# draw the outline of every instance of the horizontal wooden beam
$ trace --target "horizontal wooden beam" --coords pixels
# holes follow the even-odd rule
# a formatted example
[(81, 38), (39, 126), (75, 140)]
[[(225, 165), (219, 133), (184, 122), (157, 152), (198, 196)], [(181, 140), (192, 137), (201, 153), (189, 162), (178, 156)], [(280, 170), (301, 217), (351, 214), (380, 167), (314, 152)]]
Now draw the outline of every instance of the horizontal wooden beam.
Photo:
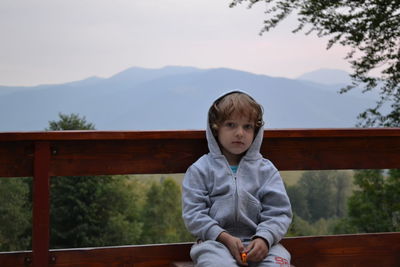
[[(192, 243), (180, 243), (178, 244), (160, 244), (129, 246), (108, 247), (86, 248), (80, 248), (66, 249), (50, 250), (50, 254), (49, 261), (51, 262), (50, 266), (55, 267), (64, 267), (68, 266), (81, 267), (98, 267), (121, 266), (131, 266), (146, 267), (155, 266), (168, 267), (173, 260), (186, 261), (190, 260), (189, 253)], [(21, 252), (9, 252), (5, 253), (0, 252), (0, 267), (27, 267), (32, 261), (32, 253), (29, 251)]]
[(400, 233), (378, 233), (374, 234), (359, 234), (345, 235), (325, 236), (303, 237), (286, 238), (281, 242), (292, 253), (292, 264), (298, 267), (306, 266), (310, 267), (317, 266), (325, 267), (348, 266), (373, 267), (378, 266), (383, 267), (400, 266)]
[[(292, 258), (292, 264), (298, 267), (335, 267), (340, 266), (385, 267), (400, 266), (400, 233), (379, 233), (375, 234), (356, 234), (348, 235), (326, 236), (290, 237), (282, 240), (282, 244), (290, 251)], [(52, 267), (70, 266), (82, 267), (131, 266), (167, 266), (174, 261), (190, 261), (189, 253), (192, 243), (182, 243), (180, 244), (146, 245), (113, 247), (67, 249), (50, 251), (50, 259)], [(0, 266), (5, 267), (26, 267), (26, 262), (30, 262), (31, 252), (15, 252), (13, 253), (0, 253)]]
[(264, 156), (269, 159), (276, 165), (279, 170), (318, 170), (341, 169), (383, 169), (400, 168), (400, 138), (390, 136), (386, 137), (374, 136), (361, 136), (357, 137), (315, 137), (311, 138), (307, 137), (297, 137), (269, 138), (265, 139), (261, 150)]
[[(130, 174), (163, 173), (184, 173), (189, 165), (208, 151), (207, 144), (204, 131), (173, 131), (137, 132), (65, 131), (67, 132), (7, 133), (0, 133), (0, 177), (20, 177), (33, 175), (33, 147), (36, 142), (45, 141), (50, 143), (51, 151), (51, 165), (50, 172), (51, 176), (82, 175)], [(382, 129), (299, 129), (271, 130), (265, 131), (261, 153), (268, 158), (281, 170), (315, 170), (338, 169), (371, 169), (400, 168), (400, 128)]]
[[(87, 130), (83, 131), (77, 130), (67, 130), (65, 131), (26, 132), (0, 132), (0, 142), (5, 141), (49, 141), (53, 140), (57, 141), (66, 140), (130, 140), (153, 139), (200, 139), (205, 138), (205, 130), (182, 130), (160, 131), (107, 131)], [(269, 129), (264, 131), (264, 137), (269, 138), (302, 137), (306, 138), (325, 137), (343, 137), (341, 138), (368, 136), (378, 136), (385, 137), (389, 136), (400, 137), (400, 128), (315, 128), (295, 129)]]

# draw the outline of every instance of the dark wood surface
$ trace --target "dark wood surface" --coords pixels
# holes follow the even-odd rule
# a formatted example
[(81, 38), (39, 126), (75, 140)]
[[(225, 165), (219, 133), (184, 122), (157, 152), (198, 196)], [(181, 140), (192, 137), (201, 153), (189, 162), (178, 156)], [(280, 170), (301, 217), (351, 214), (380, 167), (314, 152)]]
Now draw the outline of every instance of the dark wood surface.
[[(365, 234), (330, 236), (298, 237), (286, 238), (281, 242), (290, 252), (292, 256), (292, 264), (297, 267), (336, 267), (340, 266), (363, 267), (393, 267), (400, 266), (400, 233), (380, 233), (376, 234)], [(51, 250), (49, 259), (50, 265), (48, 266), (63, 267), (71, 266), (78, 267), (93, 267), (146, 266), (169, 266), (174, 262), (185, 262), (190, 261), (189, 254), (191, 243), (182, 243), (180, 244), (171, 244), (115, 247), (93, 248), (70, 249), (66, 250)], [(16, 253), (0, 253), (0, 266), (5, 267), (25, 267), (30, 262), (31, 252), (18, 252)]]
[(50, 166), (49, 141), (39, 141), (35, 143), (34, 166), (33, 193), (34, 199), (32, 207), (32, 224), (34, 225), (32, 233), (32, 246), (33, 250), (32, 257), (35, 263), (35, 266), (46, 266), (49, 255), (50, 225), (50, 183), (49, 168)]
[(327, 266), (361, 266), (366, 267), (371, 266), (400, 266), (400, 233), (381, 233), (377, 234), (340, 235), (332, 236), (303, 237), (289, 238), (285, 238), (281, 243), (288, 248), (292, 255), (292, 264), (297, 267), (308, 266), (322, 267)]
[[(69, 132), (6, 133), (0, 133), (0, 177), (20, 177), (33, 175), (33, 163), (34, 143), (40, 141), (49, 141), (51, 157), (50, 176), (80, 175), (166, 173), (182, 173), (186, 171), (187, 167), (208, 150), (204, 131), (127, 132), (92, 132), (67, 131)], [(337, 169), (378, 169), (399, 167), (400, 157), (400, 129), (303, 129), (271, 130), (265, 131), (261, 153), (269, 159), (281, 170), (314, 170)]]

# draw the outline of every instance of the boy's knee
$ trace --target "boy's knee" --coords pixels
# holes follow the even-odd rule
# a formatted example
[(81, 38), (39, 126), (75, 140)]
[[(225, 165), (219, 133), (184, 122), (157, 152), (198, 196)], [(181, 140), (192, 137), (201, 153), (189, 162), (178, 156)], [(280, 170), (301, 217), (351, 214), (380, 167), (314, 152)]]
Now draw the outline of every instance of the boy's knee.
[(266, 267), (275, 267), (273, 266), (280, 267), (289, 267), (290, 265), (291, 256), (289, 252), (280, 244), (275, 244), (270, 250), (267, 257), (264, 261), (265, 264), (260, 265)]
[(193, 261), (197, 267), (212, 267), (237, 266), (236, 262), (231, 255), (228, 249), (224, 245), (219, 242), (209, 240), (211, 241), (206, 241), (199, 244), (194, 244), (191, 250), (190, 255)]

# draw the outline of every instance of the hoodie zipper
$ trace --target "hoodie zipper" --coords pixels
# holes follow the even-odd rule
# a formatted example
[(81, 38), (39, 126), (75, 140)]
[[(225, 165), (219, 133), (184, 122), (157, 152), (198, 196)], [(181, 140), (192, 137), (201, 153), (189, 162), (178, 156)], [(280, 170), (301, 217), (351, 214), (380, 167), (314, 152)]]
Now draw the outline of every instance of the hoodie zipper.
[(227, 161), (227, 164), (233, 178), (234, 186), (234, 191), (235, 189), (234, 196), (235, 200), (234, 201), (234, 219), (235, 217), (234, 225), (237, 225), (239, 213), (238, 214), (239, 202), (239, 198), (237, 180), (237, 175), (239, 172), (240, 163), (239, 161), (238, 167), (236, 171), (236, 173), (234, 173), (230, 167), (229, 163)]
[(238, 220), (238, 214), (239, 202), (239, 198), (237, 182), (237, 174), (238, 173), (234, 174), (235, 191), (235, 225), (237, 224)]

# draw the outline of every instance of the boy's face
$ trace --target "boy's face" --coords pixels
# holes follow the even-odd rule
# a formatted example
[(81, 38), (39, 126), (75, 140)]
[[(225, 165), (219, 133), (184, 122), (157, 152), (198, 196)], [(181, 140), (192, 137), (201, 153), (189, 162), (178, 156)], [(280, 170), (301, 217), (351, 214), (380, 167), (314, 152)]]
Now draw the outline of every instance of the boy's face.
[(242, 155), (246, 152), (253, 142), (255, 130), (255, 123), (249, 120), (249, 118), (238, 114), (233, 114), (230, 118), (226, 120), (219, 126), (218, 131), (218, 139), (221, 146), (222, 152), (227, 159), (230, 165), (237, 165), (239, 162)]

